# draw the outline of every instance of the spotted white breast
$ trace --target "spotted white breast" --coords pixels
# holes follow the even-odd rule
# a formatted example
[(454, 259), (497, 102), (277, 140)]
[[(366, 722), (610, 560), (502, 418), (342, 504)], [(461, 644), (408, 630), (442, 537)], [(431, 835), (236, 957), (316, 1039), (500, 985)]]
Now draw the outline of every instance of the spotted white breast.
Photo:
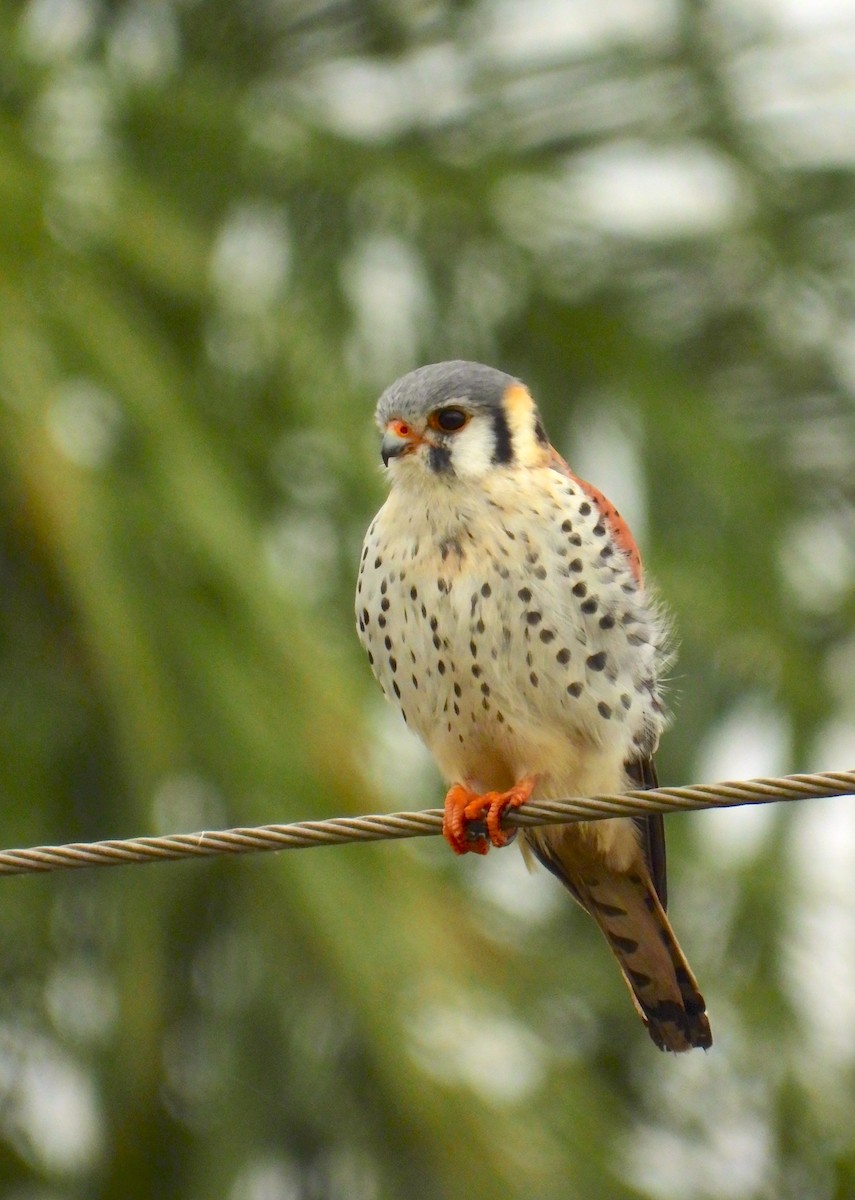
[(642, 590), (600, 510), (577, 482), (546, 466), (496, 471), (475, 484), (437, 479), (428, 490), (418, 478), (399, 481), (370, 527), (364, 545), (357, 592), (357, 625), (375, 675), (388, 698), (396, 698), (407, 722), (428, 745), (447, 781), (470, 780), (475, 787), (505, 790), (523, 775), (538, 774), (537, 794), (544, 796), (611, 790), (625, 784), (624, 763), (653, 751), (665, 720), (656, 681), (665, 639), (661, 620)]

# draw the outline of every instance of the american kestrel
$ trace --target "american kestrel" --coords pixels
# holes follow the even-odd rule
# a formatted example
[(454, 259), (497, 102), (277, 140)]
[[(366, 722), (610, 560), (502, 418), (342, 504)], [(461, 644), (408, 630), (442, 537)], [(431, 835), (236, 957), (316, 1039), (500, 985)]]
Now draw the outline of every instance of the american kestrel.
[[(532, 396), (520, 380), (485, 365), (456, 360), (422, 367), (397, 380), (383, 393), (375, 410), (391, 492), (365, 535), (355, 603), (359, 636), (384, 692), (428, 747), (449, 787), (445, 802), (443, 835), (456, 853), (487, 853), (488, 839), (467, 829), (470, 821), (485, 820), (490, 843), (502, 847), (510, 839), (500, 826), (504, 811), (529, 799), (610, 793), (657, 784), (653, 759), (665, 718), (657, 677), (665, 658), (662, 615), (645, 591), (640, 556), (625, 521), (596, 488), (575, 476), (550, 444)], [(654, 1044), (665, 1050), (683, 1051), (713, 1043), (703, 998), (666, 915), (665, 845), (661, 815), (541, 827), (523, 831), (523, 846), (565, 886), (603, 931)]]

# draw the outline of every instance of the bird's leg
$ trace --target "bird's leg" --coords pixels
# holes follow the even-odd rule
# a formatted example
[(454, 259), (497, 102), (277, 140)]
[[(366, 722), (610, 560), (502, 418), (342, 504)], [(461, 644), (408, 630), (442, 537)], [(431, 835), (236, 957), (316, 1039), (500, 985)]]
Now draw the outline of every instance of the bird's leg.
[(527, 776), (518, 781), (513, 787), (504, 793), (490, 792), (474, 798), (464, 810), (464, 820), (473, 820), (484, 817), (485, 812), (489, 837), (493, 846), (499, 848), (506, 846), (516, 835), (516, 830), (507, 833), (501, 826), (503, 816), (509, 808), (517, 808), (530, 799), (537, 782), (537, 776)]
[(537, 781), (537, 776), (528, 776), (520, 780), (508, 791), (501, 793), (495, 791), (479, 794), (463, 784), (454, 784), (446, 796), (443, 829), (443, 834), (457, 855), (473, 851), (480, 854), (486, 854), (489, 848), (486, 837), (470, 838), (467, 831), (468, 822), (485, 818), (490, 842), (497, 848), (505, 846), (514, 838), (516, 832), (508, 833), (501, 828), (502, 817), (509, 808), (519, 807), (530, 799)]

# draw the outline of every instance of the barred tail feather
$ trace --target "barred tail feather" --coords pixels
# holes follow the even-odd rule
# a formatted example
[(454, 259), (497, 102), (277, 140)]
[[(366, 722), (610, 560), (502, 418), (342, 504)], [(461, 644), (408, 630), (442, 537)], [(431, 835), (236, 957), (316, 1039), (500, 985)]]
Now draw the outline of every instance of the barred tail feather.
[(652, 1040), (661, 1049), (680, 1053), (696, 1047), (709, 1048), (712, 1044), (712, 1036), (705, 1010), (705, 1003), (693, 974), (676, 938), (650, 878), (641, 873), (620, 874), (604, 871), (599, 876), (586, 875), (579, 897), (603, 932), (618, 962), (635, 1004)]

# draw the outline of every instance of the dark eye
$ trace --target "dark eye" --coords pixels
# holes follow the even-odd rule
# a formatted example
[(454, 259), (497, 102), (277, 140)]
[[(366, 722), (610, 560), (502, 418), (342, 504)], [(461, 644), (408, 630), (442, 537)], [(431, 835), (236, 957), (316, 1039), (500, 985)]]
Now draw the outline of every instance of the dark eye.
[(448, 407), (439, 410), (433, 414), (432, 423), (440, 430), (444, 432), (454, 432), (460, 430), (468, 423), (469, 415), (461, 409), (456, 407)]

